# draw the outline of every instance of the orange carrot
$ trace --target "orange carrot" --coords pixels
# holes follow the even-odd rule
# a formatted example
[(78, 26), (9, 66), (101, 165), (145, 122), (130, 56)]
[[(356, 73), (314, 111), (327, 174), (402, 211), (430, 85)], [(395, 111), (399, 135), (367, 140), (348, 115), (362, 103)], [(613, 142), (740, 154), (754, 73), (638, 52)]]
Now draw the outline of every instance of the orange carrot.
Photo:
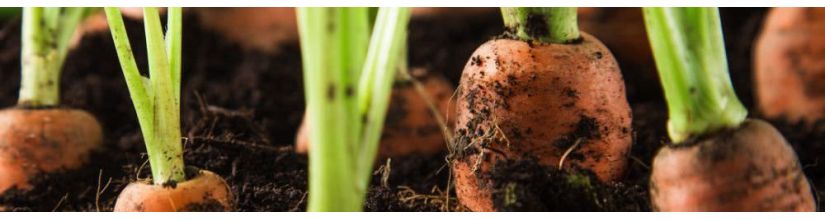
[[(575, 24), (575, 9), (561, 8), (546, 9), (536, 8), (519, 8), (515, 9), (502, 9), (507, 27), (520, 39), (497, 39), (489, 41), (478, 48), (472, 55), (463, 72), (458, 94), (455, 149), (453, 164), (457, 195), (461, 203), (474, 211), (494, 211), (490, 173), (496, 164), (505, 160), (536, 160), (547, 167), (580, 168), (592, 171), (601, 181), (616, 181), (624, 174), (632, 139), (631, 112), (625, 96), (624, 84), (618, 65), (609, 50), (595, 38), (585, 33), (579, 34)], [(565, 34), (561, 29), (573, 34), (562, 36), (546, 37), (552, 34)], [(522, 16), (518, 21), (511, 21), (511, 16)]]
[(205, 170), (198, 170), (196, 176), (185, 181), (177, 183), (174, 185), (157, 185), (150, 182), (134, 182), (129, 184), (119, 195), (114, 208), (115, 212), (170, 212), (193, 211), (230, 211), (233, 209), (232, 204), (232, 193), (225, 180), (216, 174)]
[(102, 133), (100, 124), (93, 116), (84, 111), (60, 107), (59, 97), (60, 72), (69, 49), (70, 39), (77, 27), (90, 12), (90, 8), (54, 8), (28, 7), (23, 9), (23, 17), (21, 83), (17, 106), (0, 111), (0, 195), (12, 188), (30, 190), (36, 187), (29, 181), (38, 175), (59, 172), (66, 170), (77, 169), (85, 165), (92, 151), (100, 147), (102, 140)]
[(651, 204), (657, 211), (814, 211), (815, 205), (812, 192), (793, 149), (776, 129), (766, 122), (747, 119), (747, 111), (735, 94), (729, 78), (718, 9), (714, 8), (645, 8), (645, 20), (668, 106), (669, 113), (668, 130), (672, 143), (660, 149), (654, 159), (650, 182)]
[(29, 181), (38, 174), (50, 173), (79, 168), (86, 163), (91, 152), (101, 146), (102, 140), (102, 133), (100, 125), (93, 116), (81, 110), (54, 108), (37, 109), (11, 108), (0, 111), (0, 193), (12, 188), (29, 189), (33, 188)]
[(754, 66), (755, 92), (759, 110), (766, 116), (772, 118), (784, 117), (789, 120), (812, 122), (825, 118), (825, 72), (825, 42), (821, 38), (825, 33), (825, 8), (774, 8), (769, 13), (765, 21), (763, 29), (756, 42), (754, 50)]

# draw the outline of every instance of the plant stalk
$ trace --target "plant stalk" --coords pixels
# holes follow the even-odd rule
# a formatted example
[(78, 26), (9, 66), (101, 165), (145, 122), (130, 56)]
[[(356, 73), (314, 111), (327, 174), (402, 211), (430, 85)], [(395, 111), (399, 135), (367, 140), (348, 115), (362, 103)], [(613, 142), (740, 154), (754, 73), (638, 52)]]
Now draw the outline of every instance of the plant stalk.
[(307, 113), (312, 119), (307, 121), (314, 130), (309, 133), (310, 142), (314, 145), (309, 154), (309, 184), (308, 211), (360, 211), (359, 192), (355, 186), (356, 180), (353, 174), (355, 156), (354, 149), (355, 137), (351, 136), (354, 123), (340, 123), (340, 119), (350, 121), (354, 112), (347, 106), (353, 106), (354, 97), (345, 95), (347, 88), (353, 88), (356, 72), (348, 71), (345, 64), (348, 51), (343, 51), (347, 32), (342, 28), (344, 20), (339, 17), (346, 13), (344, 8), (298, 8), (297, 11), (304, 72), (305, 93), (307, 102)]
[(723, 129), (736, 127), (747, 118), (747, 111), (735, 94), (729, 75), (718, 8), (643, 8), (644, 18), (669, 110), (668, 132), (672, 142), (678, 143)]
[(543, 43), (555, 43), (562, 44), (574, 42), (580, 38), (580, 35), (577, 22), (577, 12), (575, 7), (536, 8), (526, 7), (502, 7), (501, 11), (505, 26), (509, 31), (517, 36), (520, 40), (527, 41), (537, 41)]
[(377, 138), (380, 134), (395, 73), (399, 49), (397, 41), (404, 32), (409, 15), (408, 9), (379, 9), (375, 27), (369, 39), (369, 10), (362, 8), (299, 8), (297, 12), (299, 26), (307, 103), (307, 112), (312, 118), (309, 126), (315, 128), (309, 135), (313, 148), (309, 153), (310, 158), (309, 211), (362, 211), (374, 158), (377, 151)]
[(90, 12), (89, 8), (55, 8), (27, 7), (23, 9), (21, 64), (21, 87), (19, 91), (18, 105), (29, 107), (47, 107), (59, 105), (59, 96), (60, 72), (67, 54), (69, 42), (77, 27)]
[(160, 22), (160, 16), (156, 8), (144, 8), (144, 22), (149, 62), (150, 78), (145, 78), (139, 73), (119, 9), (106, 7), (105, 10), (126, 82), (136, 111), (146, 145), (153, 177), (154, 184), (162, 184), (185, 181), (180, 128), (180, 109), (179, 105), (181, 29), (182, 24), (181, 17), (182, 10), (178, 8), (170, 8), (168, 13), (169, 19), (168, 35), (165, 42)]

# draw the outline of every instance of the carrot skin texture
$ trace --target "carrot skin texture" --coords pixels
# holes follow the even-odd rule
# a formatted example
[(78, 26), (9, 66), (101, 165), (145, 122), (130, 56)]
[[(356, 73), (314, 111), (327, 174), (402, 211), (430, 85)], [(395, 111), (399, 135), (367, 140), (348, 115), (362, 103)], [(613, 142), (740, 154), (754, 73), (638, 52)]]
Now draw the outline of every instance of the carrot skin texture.
[(825, 41), (821, 40), (825, 32), (825, 8), (774, 8), (768, 14), (763, 29), (754, 46), (754, 72), (756, 100), (760, 110), (766, 117), (773, 118), (785, 117), (792, 122), (801, 120), (811, 122), (825, 118)]
[(491, 40), (479, 47), (474, 53), (465, 67), (457, 96), (456, 131), (453, 167), (459, 201), (473, 211), (495, 211), (492, 200), (492, 183), (488, 175), (498, 161), (537, 159), (540, 164), (557, 168), (564, 153), (569, 150), (580, 157), (566, 157), (563, 168), (583, 168), (594, 172), (600, 181), (616, 181), (624, 174), (632, 140), (631, 113), (625, 94), (624, 84), (618, 65), (609, 50), (598, 40), (583, 32), (581, 41), (573, 44), (531, 44), (523, 41), (504, 39)]
[[(191, 211), (232, 211), (232, 194), (228, 185), (225, 180), (216, 174), (205, 170), (200, 170), (198, 176), (186, 181), (178, 183), (173, 187), (169, 186), (157, 185), (146, 182), (134, 182), (129, 184), (119, 195), (114, 208), (115, 212), (168, 212)], [(205, 207), (211, 210), (201, 210)]]
[(21, 189), (33, 189), (29, 180), (39, 174), (80, 168), (87, 162), (90, 153), (102, 145), (102, 130), (98, 121), (90, 114), (81, 110), (57, 108), (34, 109), (18, 108), (10, 108), (0, 111), (0, 193), (14, 187)]
[(816, 206), (811, 189), (792, 148), (778, 131), (765, 121), (752, 119), (746, 121), (737, 129), (721, 133), (712, 137), (687, 146), (667, 146), (662, 148), (654, 159), (651, 177), (651, 199), (654, 209), (661, 211), (815, 211)]

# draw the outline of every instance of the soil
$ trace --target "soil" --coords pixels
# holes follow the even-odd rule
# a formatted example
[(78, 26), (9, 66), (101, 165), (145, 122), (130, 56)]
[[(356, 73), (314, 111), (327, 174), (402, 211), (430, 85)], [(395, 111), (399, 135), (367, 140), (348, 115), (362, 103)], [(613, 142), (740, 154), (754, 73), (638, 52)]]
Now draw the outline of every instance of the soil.
[[(187, 15), (185, 19), (182, 111), (186, 164), (213, 171), (226, 179), (236, 198), (235, 211), (304, 211), (306, 206), (307, 158), (293, 153), (292, 143), (303, 114), (300, 51), (297, 42), (283, 44), (277, 55), (247, 51), (198, 26), (197, 17)], [(144, 147), (135, 115), (120, 69), (109, 32), (88, 34), (68, 56), (62, 79), (62, 102), (64, 106), (88, 110), (100, 120), (105, 130), (104, 150), (93, 154), (87, 166), (81, 169), (38, 176), (34, 181), (37, 188), (27, 192), (13, 190), (0, 196), (0, 210), (15, 211), (112, 211), (117, 194), (131, 181), (149, 176)], [(602, 184), (585, 172), (566, 173), (541, 167), (530, 161), (515, 161), (496, 167), (496, 178), (501, 179), (497, 203), (513, 211), (529, 210), (536, 211), (650, 211), (647, 189), (650, 162), (657, 149), (668, 141), (665, 129), (667, 114), (657, 80), (633, 75), (639, 67), (622, 66), (633, 111), (634, 144), (631, 154), (632, 162), (623, 182)], [(401, 157), (378, 163), (368, 196), (365, 211), (463, 211), (451, 190), (446, 152), (438, 155)], [(475, 15), (448, 14), (414, 18), (410, 27), (410, 66), (444, 74), (453, 84), (457, 83), (465, 63), (477, 46), (503, 32), (502, 22), (496, 9), (487, 13)], [(722, 8), (722, 14), (733, 81), (740, 99), (753, 109), (750, 80), (750, 47), (765, 9)], [(825, 160), (819, 161), (825, 153), (825, 120), (812, 126), (774, 119), (773, 123), (796, 148), (806, 173), (816, 188), (825, 189)], [(0, 93), (0, 106), (12, 106), (16, 103), (20, 69), (19, 20), (10, 20), (0, 24)], [(140, 21), (126, 20), (139, 66), (146, 72), (145, 45), (140, 39), (143, 33)], [(526, 173), (538, 177), (525, 179)], [(752, 117), (759, 117), (758, 112), (753, 111)]]

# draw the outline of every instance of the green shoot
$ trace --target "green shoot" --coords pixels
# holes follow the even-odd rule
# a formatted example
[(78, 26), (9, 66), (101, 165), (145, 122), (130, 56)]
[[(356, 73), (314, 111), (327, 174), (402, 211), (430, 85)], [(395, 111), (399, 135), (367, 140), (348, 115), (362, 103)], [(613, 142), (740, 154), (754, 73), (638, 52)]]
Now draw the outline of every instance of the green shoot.
[(667, 102), (669, 111), (668, 132), (673, 142), (677, 143), (722, 129), (737, 127), (747, 117), (747, 111), (738, 99), (733, 89), (729, 76), (718, 8), (643, 8), (648, 33)]
[(536, 41), (544, 43), (569, 43), (578, 40), (580, 37), (577, 21), (577, 9), (568, 7), (546, 8), (535, 8), (519, 7), (515, 8), (503, 7), (501, 11), (506, 28), (514, 34), (520, 39), (526, 41)]
[(67, 54), (70, 41), (80, 23), (94, 10), (90, 8), (76, 7), (67, 8), (53, 7), (48, 8), (36, 7), (27, 7), (23, 9), (22, 29), (21, 72), (21, 87), (19, 93), (18, 105), (29, 107), (46, 107), (59, 105), (59, 96), (60, 72)]
[(362, 210), (375, 156), (389, 101), (393, 81), (396, 72), (401, 49), (398, 41), (404, 40), (410, 10), (397, 8), (381, 8), (378, 12), (371, 38), (368, 38), (370, 18), (368, 8), (299, 8), (297, 13), (300, 32), (308, 115), (312, 116), (309, 126), (316, 129), (308, 135), (314, 146), (310, 153), (309, 211), (358, 211)]
[(137, 67), (119, 8), (107, 7), (105, 11), (126, 82), (135, 108), (148, 153), (154, 184), (163, 184), (175, 182), (180, 182), (185, 180), (180, 127), (180, 101), (182, 12), (182, 8), (169, 8), (168, 15), (167, 33), (165, 41), (157, 8), (144, 8), (144, 23), (150, 74), (149, 78), (142, 76)]

